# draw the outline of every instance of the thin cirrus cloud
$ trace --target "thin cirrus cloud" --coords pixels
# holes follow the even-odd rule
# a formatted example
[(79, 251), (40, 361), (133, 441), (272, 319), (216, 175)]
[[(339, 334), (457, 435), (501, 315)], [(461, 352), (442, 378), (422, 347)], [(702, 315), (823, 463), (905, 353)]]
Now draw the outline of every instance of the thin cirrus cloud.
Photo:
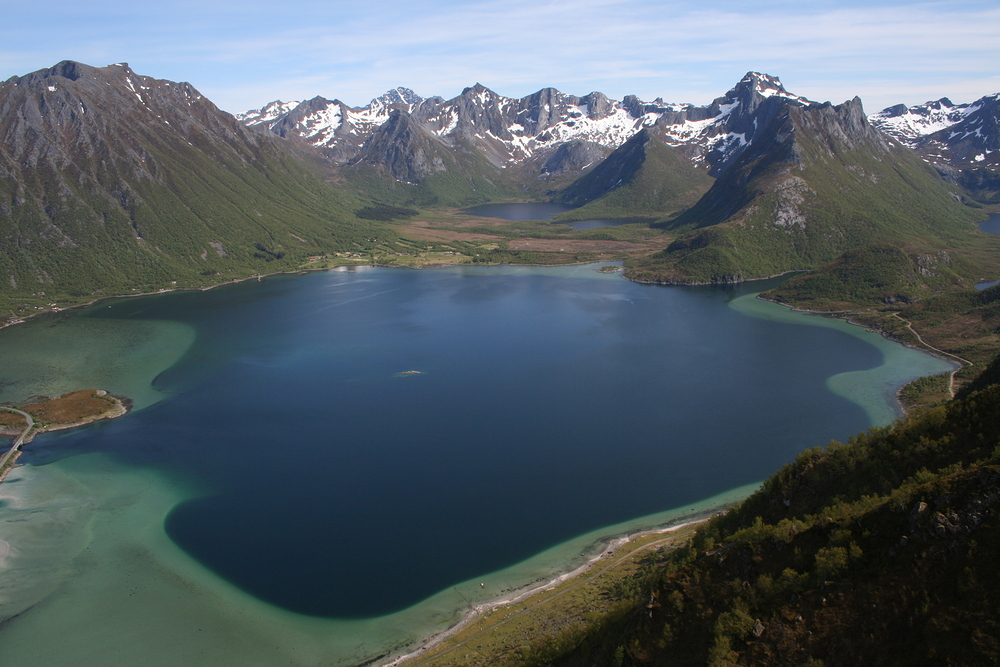
[(124, 3), (105, 4), (88, 15), (69, 13), (64, 26), (51, 13), (40, 27), (0, 33), (9, 46), (0, 48), (0, 73), (21, 74), (69, 57), (98, 65), (127, 59), (139, 73), (191, 82), (223, 108), (237, 112), (277, 99), (300, 99), (322, 94), (359, 106), (389, 88), (404, 84), (421, 94), (450, 97), (478, 81), (508, 96), (522, 96), (549, 85), (579, 96), (597, 89), (617, 99), (627, 94), (704, 104), (727, 90), (749, 69), (779, 75), (791, 91), (819, 100), (841, 101), (858, 94), (870, 111), (899, 102), (911, 104), (946, 95), (965, 102), (999, 89), (995, 63), (1000, 62), (1000, 9), (991, 2), (916, 3), (881, 0), (866, 2), (771, 1), (754, 3), (718, 2), (700, 9), (686, 2), (638, 0), (510, 0), (483, 2), (380, 3), (374, 8), (343, 3), (290, 0), (277, 12), (248, 0), (238, 3), (197, 3), (185, 0), (146, 10)]

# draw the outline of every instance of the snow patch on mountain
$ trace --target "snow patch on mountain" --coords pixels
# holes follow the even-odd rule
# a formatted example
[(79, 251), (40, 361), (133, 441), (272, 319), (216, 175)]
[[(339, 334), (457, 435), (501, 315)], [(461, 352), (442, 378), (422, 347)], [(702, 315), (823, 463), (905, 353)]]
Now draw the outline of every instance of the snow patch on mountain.
[(911, 147), (920, 139), (926, 136), (946, 129), (961, 122), (981, 107), (981, 102), (955, 105), (946, 97), (939, 100), (909, 107), (902, 105), (895, 105), (869, 116), (869, 123), (884, 133)]
[(284, 102), (276, 100), (259, 109), (255, 109), (240, 113), (235, 114), (236, 119), (249, 126), (266, 125), (286, 115), (299, 105), (301, 101)]
[(615, 150), (643, 128), (657, 126), (670, 146), (696, 146), (691, 158), (701, 162), (714, 150), (713, 162), (732, 157), (752, 141), (756, 126), (736, 127), (743, 117), (748, 117), (765, 98), (776, 96), (807, 106), (812, 101), (787, 92), (776, 77), (751, 71), (729, 93), (706, 106), (662, 102), (662, 97), (646, 103), (631, 95), (622, 101), (611, 100), (596, 92), (579, 99), (550, 88), (521, 99), (504, 97), (478, 83), (453, 99), (423, 98), (407, 88), (398, 87), (371, 101), (366, 107), (356, 108), (318, 98), (304, 102), (277, 102), (236, 116), (247, 125), (259, 125), (287, 137), (289, 125), (294, 124), (294, 135), (319, 148), (351, 147), (355, 150), (396, 112), (408, 114), (432, 136), (447, 143), (463, 137), (485, 145), (497, 164), (514, 164), (545, 156), (567, 142), (583, 141)]

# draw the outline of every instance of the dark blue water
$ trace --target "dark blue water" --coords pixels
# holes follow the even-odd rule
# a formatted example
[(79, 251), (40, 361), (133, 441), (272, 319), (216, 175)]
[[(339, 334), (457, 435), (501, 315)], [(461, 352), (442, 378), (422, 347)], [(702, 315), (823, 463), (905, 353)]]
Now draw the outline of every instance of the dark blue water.
[[(478, 216), (499, 218), (512, 221), (547, 220), (560, 213), (572, 210), (574, 207), (561, 204), (538, 202), (529, 202), (525, 203), (487, 204), (472, 207), (466, 210), (467, 213)], [(567, 225), (577, 231), (609, 226), (614, 226), (636, 222), (631, 219), (589, 219), (576, 221), (566, 222), (561, 221), (557, 224)]]
[(828, 392), (823, 381), (834, 373), (877, 366), (882, 357), (875, 348), (833, 329), (783, 324), (744, 316), (725, 306), (741, 289), (645, 286), (576, 269), (397, 270), (383, 269), (274, 278), (200, 293), (180, 293), (116, 301), (77, 316), (177, 320), (195, 326), (199, 338), (187, 356), (155, 382), (174, 397), (120, 420), (72, 433), (40, 437), (28, 453), (32, 464), (97, 449), (134, 465), (154, 467), (206, 493), (175, 508), (165, 523), (171, 539), (215, 572), (262, 599), (301, 613), (335, 617), (368, 617), (398, 610), (469, 578), (508, 566), (555, 544), (597, 528), (675, 507), (762, 479), (803, 449), (846, 437), (870, 425), (861, 408)]
[(981, 230), (989, 233), (1000, 234), (1000, 214), (994, 212), (988, 220), (978, 224)]

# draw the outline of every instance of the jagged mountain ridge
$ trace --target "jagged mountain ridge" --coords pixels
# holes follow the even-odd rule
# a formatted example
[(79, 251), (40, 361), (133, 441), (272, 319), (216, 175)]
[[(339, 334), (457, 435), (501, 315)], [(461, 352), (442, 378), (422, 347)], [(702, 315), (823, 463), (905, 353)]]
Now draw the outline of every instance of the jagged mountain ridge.
[(881, 131), (920, 153), (930, 162), (944, 163), (956, 167), (964, 165), (1000, 164), (1000, 94), (1000, 93), (983, 97), (972, 103), (954, 104), (947, 97), (907, 108), (903, 105), (895, 105), (870, 116), (869, 121)]
[(339, 165), (355, 156), (361, 145), (376, 129), (387, 121), (394, 110), (403, 109), (409, 112), (424, 100), (408, 88), (398, 87), (371, 101), (366, 107), (352, 108), (338, 100), (331, 100), (318, 96), (306, 101), (283, 102), (275, 101), (262, 108), (235, 115), (237, 119), (249, 126), (265, 129), (284, 138), (298, 140), (316, 149)]
[(661, 98), (647, 103), (632, 95), (617, 102), (596, 91), (579, 98), (548, 87), (521, 99), (504, 97), (478, 83), (449, 101), (438, 97), (423, 99), (408, 89), (398, 88), (364, 107), (354, 108), (318, 97), (303, 103), (273, 102), (263, 108), (237, 116), (248, 125), (260, 126), (284, 137), (295, 136), (315, 147), (339, 163), (372, 160), (372, 151), (363, 146), (396, 111), (409, 115), (427, 136), (447, 147), (476, 147), (498, 168), (530, 164), (536, 173), (579, 172), (599, 161), (644, 128), (656, 127), (668, 145), (679, 149), (692, 163), (704, 163), (717, 173), (751, 141), (756, 128), (751, 119), (762, 100), (773, 96), (808, 105), (810, 101), (787, 92), (776, 77), (750, 72), (727, 94), (704, 106), (664, 103)]
[(982, 97), (973, 103), (955, 104), (946, 98), (910, 107), (896, 105), (872, 115), (870, 121), (884, 133), (912, 149), (937, 169), (945, 179), (960, 186), (973, 197), (985, 203), (1000, 203), (1000, 93)]
[(923, 137), (949, 127), (964, 120), (966, 116), (978, 107), (972, 104), (954, 104), (947, 96), (940, 99), (909, 107), (899, 104), (884, 109), (869, 116), (870, 123), (885, 134), (913, 149)]

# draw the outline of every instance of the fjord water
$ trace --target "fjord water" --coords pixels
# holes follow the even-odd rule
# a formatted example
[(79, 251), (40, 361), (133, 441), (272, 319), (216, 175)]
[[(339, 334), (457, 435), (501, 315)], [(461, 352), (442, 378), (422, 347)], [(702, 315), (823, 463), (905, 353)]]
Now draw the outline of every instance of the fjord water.
[[(61, 356), (87, 349), (96, 362), (120, 365), (120, 378), (98, 367), (62, 386), (50, 377), (50, 393), (103, 383), (141, 393), (144, 408), (118, 420), (63, 434), (45, 434), (26, 447), (25, 462), (0, 489), (0, 538), (11, 544), (0, 570), (0, 617), (18, 614), (0, 628), (2, 664), (101, 664), (111, 647), (129, 658), (120, 664), (146, 664), (152, 651), (163, 664), (178, 664), (194, 656), (224, 655), (227, 664), (356, 664), (442, 628), (470, 603), (545, 577), (571, 564), (602, 535), (660, 523), (690, 511), (706, 498), (755, 483), (806, 449), (893, 419), (894, 390), (913, 377), (949, 370), (947, 363), (844, 323), (794, 312), (751, 297), (764, 286), (674, 288), (633, 284), (592, 265), (562, 268), (496, 267), (413, 271), (373, 268), (279, 277), (197, 293), (175, 293), (121, 300), (0, 331), (0, 356), (34, 359), (41, 369), (62, 368)], [(21, 400), (32, 383), (30, 365), (3, 367), (0, 400)], [(55, 342), (61, 330), (68, 337), (64, 353)], [(233, 637), (256, 638), (234, 649)]]

